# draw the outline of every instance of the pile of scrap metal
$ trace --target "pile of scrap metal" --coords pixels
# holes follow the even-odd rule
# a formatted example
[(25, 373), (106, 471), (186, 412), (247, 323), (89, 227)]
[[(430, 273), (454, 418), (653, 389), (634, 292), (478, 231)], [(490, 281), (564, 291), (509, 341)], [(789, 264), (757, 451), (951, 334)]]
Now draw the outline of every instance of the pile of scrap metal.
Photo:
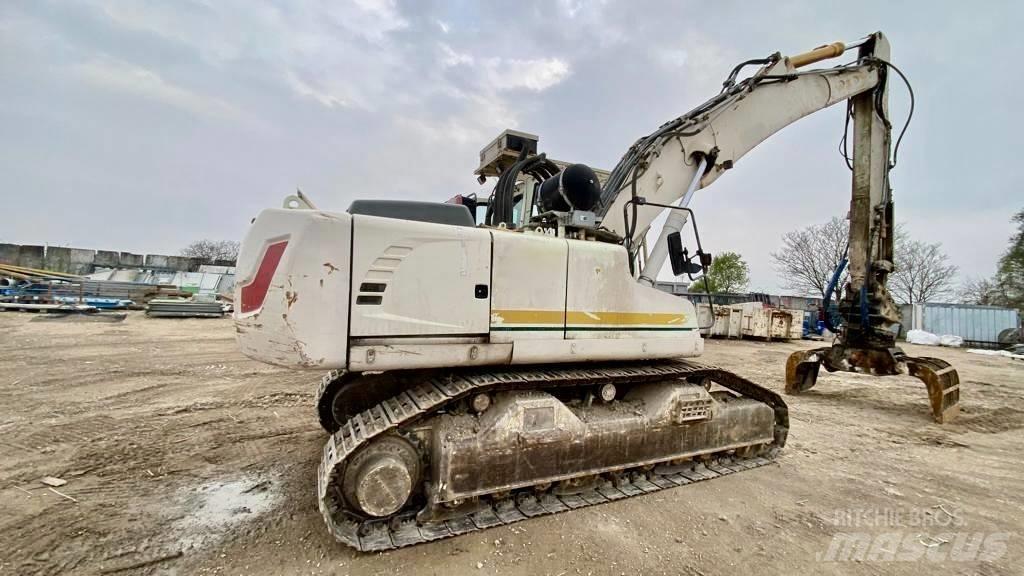
[(229, 309), (229, 305), (210, 299), (178, 299), (152, 299), (147, 306), (146, 315), (152, 317), (182, 317), (199, 318), (210, 317), (221, 318)]
[(80, 311), (85, 307), (96, 309), (116, 309), (135, 308), (154, 298), (182, 295), (181, 291), (175, 286), (146, 284), (130, 282), (95, 280), (80, 276), (47, 270), (23, 267), (0, 263), (0, 309), (31, 310), (64, 310), (73, 308)]
[(804, 330), (804, 311), (800, 310), (777, 308), (761, 302), (748, 302), (738, 304), (713, 306), (713, 324), (710, 317), (712, 313), (709, 304), (698, 304), (699, 325), (709, 327), (702, 330), (703, 335), (711, 337), (738, 338), (751, 338), (769, 340), (802, 339)]

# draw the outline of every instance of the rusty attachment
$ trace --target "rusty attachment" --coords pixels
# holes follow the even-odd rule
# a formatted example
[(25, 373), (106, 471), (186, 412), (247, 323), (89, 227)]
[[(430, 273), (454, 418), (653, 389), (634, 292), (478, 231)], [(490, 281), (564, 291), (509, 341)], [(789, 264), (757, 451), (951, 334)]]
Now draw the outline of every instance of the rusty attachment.
[(959, 378), (955, 369), (942, 359), (926, 357), (918, 358), (906, 356), (899, 348), (877, 349), (834, 347), (794, 352), (787, 360), (785, 392), (790, 395), (796, 395), (809, 390), (815, 385), (822, 364), (829, 372), (842, 371), (854, 372), (879, 376), (908, 374), (923, 381), (927, 388), (933, 417), (937, 423), (951, 422), (959, 413)]
[(959, 415), (959, 379), (957, 371), (949, 364), (943, 360), (937, 358), (925, 357), (913, 358), (907, 357), (906, 362), (910, 375), (914, 376), (923, 381), (927, 388), (934, 419), (939, 423), (950, 422)]
[(811, 349), (813, 350), (800, 351), (792, 353), (787, 360), (785, 393), (791, 395), (795, 395), (807, 391), (815, 385), (823, 357), (822, 349)]

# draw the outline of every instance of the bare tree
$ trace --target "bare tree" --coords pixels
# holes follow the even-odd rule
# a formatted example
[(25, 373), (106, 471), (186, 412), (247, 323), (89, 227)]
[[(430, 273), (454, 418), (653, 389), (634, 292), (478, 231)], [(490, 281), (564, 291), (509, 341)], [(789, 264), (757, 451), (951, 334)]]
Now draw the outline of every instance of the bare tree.
[(958, 299), (960, 303), (978, 305), (996, 305), (998, 302), (998, 293), (996, 285), (990, 279), (980, 278), (967, 278), (960, 287), (958, 291)]
[(911, 304), (951, 298), (954, 294), (954, 283), (959, 267), (948, 263), (948, 256), (942, 251), (940, 243), (929, 243), (904, 239), (898, 243), (895, 250), (896, 270), (891, 276), (888, 284), (895, 299), (902, 304)]
[[(783, 246), (781, 250), (771, 253), (773, 264), (781, 278), (783, 287), (807, 295), (823, 297), (835, 270), (846, 253), (849, 231), (849, 226), (846, 220), (834, 216), (828, 223), (809, 226), (803, 229), (789, 232), (782, 236)], [(842, 287), (846, 283), (845, 276), (838, 285)]]
[(235, 241), (218, 241), (205, 239), (192, 242), (181, 251), (181, 255), (186, 257), (197, 258), (208, 264), (218, 261), (236, 261), (239, 250), (239, 242)]
[[(784, 234), (782, 249), (770, 255), (784, 287), (805, 294), (823, 297), (834, 272), (846, 253), (849, 234), (849, 222), (836, 216), (826, 223), (814, 225)], [(895, 232), (895, 271), (890, 277), (888, 285), (895, 299), (901, 303), (912, 303), (952, 297), (957, 266), (947, 264), (948, 260), (940, 245), (910, 240), (902, 226), (897, 226)], [(837, 285), (837, 291), (841, 291), (846, 285), (849, 276), (845, 273)]]

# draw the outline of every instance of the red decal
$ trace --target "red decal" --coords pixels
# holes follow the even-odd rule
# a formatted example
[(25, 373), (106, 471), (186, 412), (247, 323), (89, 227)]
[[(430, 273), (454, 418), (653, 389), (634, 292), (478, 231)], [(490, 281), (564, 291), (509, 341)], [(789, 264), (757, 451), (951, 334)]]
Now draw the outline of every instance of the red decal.
[(256, 274), (252, 281), (241, 288), (241, 313), (247, 313), (261, 308), (273, 277), (279, 264), (288, 242), (283, 241), (272, 244), (267, 247)]

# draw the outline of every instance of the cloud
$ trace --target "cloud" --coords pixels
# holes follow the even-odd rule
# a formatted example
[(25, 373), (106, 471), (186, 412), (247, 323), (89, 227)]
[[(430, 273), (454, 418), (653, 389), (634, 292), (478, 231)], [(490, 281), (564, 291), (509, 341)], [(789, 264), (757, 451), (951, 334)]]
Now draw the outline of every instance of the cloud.
[[(635, 139), (717, 93), (726, 74), (738, 62), (775, 52), (794, 53), (836, 38), (857, 38), (878, 25), (871, 9), (852, 14), (805, 0), (781, 4), (772, 27), (756, 17), (740, 18), (726, 5), (695, 7), (666, 0), (652, 0), (639, 10), (628, 0), (491, 3), (450, 3), (409, 0), (310, 0), (295, 4), (271, 0), (184, 0), (161, 3), (132, 0), (78, 0), (72, 3), (0, 2), (1, 124), (9, 137), (0, 144), (0, 184), (73, 203), (83, 194), (120, 202), (89, 219), (75, 212), (41, 221), (15, 207), (5, 232), (15, 241), (42, 242), (71, 238), (127, 250), (172, 250), (199, 236), (239, 237), (252, 214), (299, 184), (326, 206), (343, 207), (356, 196), (437, 200), (479, 190), (473, 183), (478, 150), (506, 127), (541, 134), (541, 149), (557, 158), (610, 168)], [(1020, 173), (992, 168), (1013, 164), (1013, 118), (1018, 81), (979, 63), (1014, 35), (1021, 7), (1005, 8), (1003, 18), (977, 18), (970, 5), (954, 3), (931, 15), (909, 7), (887, 6), (886, 27), (898, 62), (914, 83), (919, 105), (895, 174), (900, 216), (921, 239), (935, 239), (948, 219), (1001, 228), (975, 242), (947, 240), (948, 252), (966, 273), (986, 274), (1005, 245), (1006, 218), (981, 213), (978, 205), (1007, 213), (1019, 209)], [(839, 107), (802, 121), (757, 148), (711, 190), (699, 193), (701, 234), (712, 250), (739, 249), (749, 261), (757, 284), (772, 288), (767, 256), (781, 232), (846, 212), (849, 176), (834, 147), (843, 125)], [(189, 196), (189, 211), (180, 218), (153, 222), (154, 198)], [(965, 149), (961, 139), (941, 138), (947, 120), (967, 108), (972, 120), (961, 128), (967, 140), (993, 144)], [(928, 42), (945, 34), (965, 38), (954, 51), (934, 51)], [(898, 121), (908, 101), (896, 85), (890, 91)], [(969, 171), (936, 171), (933, 166), (955, 162), (977, 168)], [(186, 123), (169, 109), (219, 121)], [(978, 90), (962, 91), (964, 73)], [(126, 96), (153, 105), (125, 106)], [(246, 121), (269, 129), (247, 130)]]
[(440, 63), (445, 67), (453, 67), (463, 65), (472, 66), (475, 61), (474, 57), (468, 54), (455, 51), (449, 44), (440, 43), (441, 57)]
[(347, 107), (352, 104), (346, 99), (321, 88), (315, 87), (303, 80), (297, 77), (293, 71), (288, 71), (286, 75), (289, 85), (296, 94), (303, 97), (310, 98), (328, 108)]
[(570, 18), (575, 18), (583, 6), (581, 0), (560, 0), (559, 4), (565, 12)]
[(457, 51), (447, 44), (440, 43), (441, 56), (440, 61), (445, 68), (464, 66), (469, 68), (473, 77), (481, 78), (483, 82), (482, 89), (496, 91), (522, 89), (541, 92), (564, 81), (570, 74), (570, 64), (561, 58), (522, 59), (495, 57), (478, 58), (468, 53)]
[(525, 89), (540, 92), (558, 84), (570, 75), (570, 65), (560, 58), (549, 58), (528, 60), (491, 58), (485, 61), (484, 66), (488, 80), (498, 90)]
[(330, 2), (331, 10), (335, 16), (336, 22), (342, 24), (346, 29), (370, 39), (381, 39), (389, 33), (406, 28), (410, 25), (399, 12), (394, 0), (352, 0), (352, 7), (343, 2)]
[(479, 148), (502, 130), (519, 123), (519, 118), (508, 105), (500, 99), (479, 95), (463, 94), (463, 103), (456, 112), (437, 117), (415, 116), (401, 116), (396, 119), (396, 124), (407, 130), (418, 140), (434, 142), (441, 141)]
[(169, 3), (147, 2), (136, 2), (125, 0), (84, 0), (85, 5), (90, 6), (116, 28), (133, 32), (152, 35), (172, 43), (196, 49), (203, 59), (208, 62), (220, 65), (238, 58), (244, 49), (244, 29), (225, 29), (222, 15), (216, 11), (216, 6), (201, 1)]
[(665, 65), (679, 67), (686, 65), (689, 59), (689, 52), (682, 48), (664, 48), (659, 50), (654, 51), (655, 56)]
[(153, 71), (127, 62), (110, 58), (96, 58), (75, 66), (74, 70), (77, 76), (89, 84), (103, 89), (139, 97), (183, 110), (198, 115), (221, 119), (238, 120), (242, 115), (236, 108), (220, 99), (204, 96), (169, 82)]

